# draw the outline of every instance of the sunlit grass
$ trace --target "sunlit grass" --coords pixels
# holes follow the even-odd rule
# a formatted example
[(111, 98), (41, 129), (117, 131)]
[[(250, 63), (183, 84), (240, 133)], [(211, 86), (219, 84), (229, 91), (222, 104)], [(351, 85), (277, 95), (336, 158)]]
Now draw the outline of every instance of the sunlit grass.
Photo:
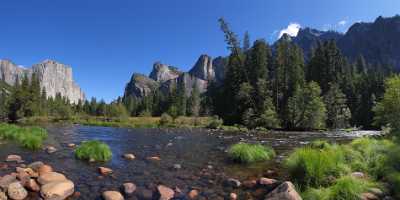
[(239, 143), (230, 147), (228, 151), (229, 157), (233, 160), (242, 163), (250, 163), (269, 160), (273, 158), (275, 154), (274, 150), (270, 147), (264, 146), (260, 144), (255, 144)]
[(22, 145), (23, 147), (34, 150), (41, 148), (43, 144), (43, 142), (47, 137), (47, 132), (45, 129), (37, 127), (20, 127), (15, 125), (5, 124), (0, 124), (0, 138), (12, 141), (14, 141)]
[(111, 159), (112, 155), (112, 153), (108, 145), (102, 142), (98, 141), (87, 141), (78, 146), (75, 152), (76, 157), (80, 159), (92, 161), (107, 161)]

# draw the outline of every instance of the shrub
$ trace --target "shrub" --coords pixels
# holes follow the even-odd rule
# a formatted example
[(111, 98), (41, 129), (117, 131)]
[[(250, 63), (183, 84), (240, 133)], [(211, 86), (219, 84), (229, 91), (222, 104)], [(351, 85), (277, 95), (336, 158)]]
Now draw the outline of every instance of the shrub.
[(320, 189), (313, 188), (309, 188), (304, 192), (301, 194), (302, 198), (306, 200), (329, 200), (330, 196), (330, 189), (328, 188), (318, 188)]
[(111, 159), (112, 155), (112, 153), (108, 145), (99, 141), (88, 141), (83, 143), (77, 148), (75, 152), (76, 156), (80, 159), (88, 160), (101, 161), (107, 161)]
[(210, 121), (207, 127), (208, 128), (212, 129), (216, 129), (220, 127), (221, 125), (222, 127), (223, 122), (224, 121), (217, 116), (213, 116)]
[(324, 140), (313, 140), (315, 141), (311, 142), (309, 146), (312, 148), (317, 149), (325, 149), (330, 148), (333, 146), (330, 143)]
[(173, 121), (172, 117), (166, 113), (163, 113), (160, 118), (159, 124), (161, 125), (159, 126), (165, 126), (171, 124)]
[(344, 164), (345, 162), (343, 153), (337, 145), (335, 145), (328, 149), (314, 149), (309, 147), (305, 147), (297, 149), (286, 159), (285, 165), (287, 168), (291, 177), (294, 181), (302, 186), (312, 186), (317, 187), (329, 184), (329, 176), (337, 177), (349, 171), (348, 167)]
[(264, 161), (272, 159), (275, 155), (275, 154), (274, 150), (270, 147), (268, 147), (258, 144), (239, 143), (234, 145), (229, 148), (228, 153), (231, 159), (238, 162), (245, 163), (250, 163), (255, 162)]
[(37, 127), (21, 127), (14, 125), (4, 124), (0, 124), (0, 138), (17, 142), (18, 143), (24, 147), (30, 149), (34, 150), (39, 149), (42, 147), (43, 142), (47, 137), (47, 131), (44, 129)]
[(334, 185), (330, 187), (330, 191), (329, 200), (359, 200), (362, 193), (366, 192), (369, 188), (373, 186), (374, 184), (366, 180), (360, 179), (355, 178), (350, 176), (345, 176), (339, 179), (338, 179)]

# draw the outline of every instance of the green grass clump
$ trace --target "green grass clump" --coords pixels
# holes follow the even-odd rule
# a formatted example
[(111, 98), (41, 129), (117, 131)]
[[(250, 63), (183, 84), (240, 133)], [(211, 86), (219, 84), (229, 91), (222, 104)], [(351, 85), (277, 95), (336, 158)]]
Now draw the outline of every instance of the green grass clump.
[(86, 160), (103, 161), (107, 161), (111, 159), (112, 155), (112, 153), (108, 145), (99, 141), (88, 141), (83, 143), (76, 149), (75, 154), (77, 158)]
[(228, 151), (229, 157), (233, 160), (242, 163), (250, 163), (269, 160), (273, 158), (275, 154), (274, 150), (270, 147), (264, 146), (260, 144), (255, 144), (239, 143), (230, 147)]
[(0, 124), (0, 138), (12, 141), (14, 141), (22, 145), (23, 147), (34, 150), (42, 148), (43, 142), (47, 137), (47, 132), (45, 129), (38, 127), (20, 127), (15, 125), (5, 124)]
[(362, 193), (367, 192), (369, 188), (373, 187), (375, 184), (363, 179), (359, 179), (349, 176), (344, 176), (337, 180), (335, 184), (334, 185), (330, 187), (330, 191), (329, 200), (359, 200)]
[(349, 176), (343, 176), (335, 181), (334, 185), (324, 188), (309, 188), (304, 192), (302, 194), (303, 199), (312, 200), (359, 200), (362, 193), (366, 192), (372, 187), (377, 185), (365, 179), (359, 179)]
[(318, 188), (320, 189), (313, 188), (309, 188), (304, 192), (301, 194), (302, 198), (306, 200), (329, 200), (330, 196), (331, 193), (330, 188)]
[(315, 141), (311, 142), (309, 146), (312, 148), (318, 149), (322, 149), (331, 148), (332, 146), (328, 141), (322, 140), (313, 140)]
[(338, 177), (343, 174), (349, 172), (349, 168), (345, 164), (345, 158), (343, 153), (337, 145), (335, 145), (330, 148), (322, 149), (315, 149), (307, 146), (302, 148), (297, 149), (286, 159), (285, 166), (287, 167), (290, 176), (294, 181), (302, 186), (308, 186), (317, 187), (329, 184), (330, 177)]
[(213, 116), (210, 120), (208, 126), (207, 124), (207, 128), (214, 129), (216, 129), (222, 126), (223, 124), (223, 120), (221, 119), (217, 116)]

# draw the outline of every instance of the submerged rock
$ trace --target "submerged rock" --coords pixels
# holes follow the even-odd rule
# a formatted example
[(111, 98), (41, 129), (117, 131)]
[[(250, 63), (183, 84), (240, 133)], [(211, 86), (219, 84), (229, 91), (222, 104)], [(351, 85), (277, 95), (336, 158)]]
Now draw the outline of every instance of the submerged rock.
[(105, 200), (124, 200), (124, 198), (120, 192), (116, 191), (106, 191), (104, 192), (103, 192), (102, 196), (104, 199)]
[(123, 157), (124, 158), (128, 160), (134, 160), (136, 158), (134, 154), (128, 153), (129, 154), (124, 154)]
[(266, 196), (265, 200), (302, 200), (301, 196), (299, 195), (295, 189), (295, 187), (291, 182), (287, 181), (281, 184)]
[(196, 189), (192, 190), (188, 193), (189, 200), (190, 199), (196, 199), (197, 198), (199, 194), (198, 190), (194, 190)]
[(65, 180), (61, 181), (57, 181), (48, 183), (42, 186), (41, 191), (41, 196), (46, 200), (63, 200), (72, 195), (73, 193), (74, 195), (74, 184), (72, 181), (68, 180)]
[(124, 194), (129, 195), (133, 194), (136, 190), (137, 187), (136, 186), (134, 183), (124, 183), (122, 187), (122, 188), (124, 192)]
[(100, 167), (98, 168), (100, 173), (103, 175), (107, 175), (113, 173), (113, 170), (109, 168), (104, 167)]
[(26, 198), (28, 194), (28, 193), (24, 187), (22, 186), (20, 182), (13, 182), (15, 183), (11, 183), (8, 188), (7, 193), (10, 198), (16, 200), (22, 200)]
[(47, 146), (49, 147), (45, 147), (47, 148), (45, 149), (47, 153), (51, 154), (57, 151), (57, 149), (56, 148), (52, 146)]
[(173, 198), (175, 193), (172, 189), (168, 187), (163, 185), (159, 185), (157, 188), (158, 192), (160, 196), (159, 200), (169, 200)]

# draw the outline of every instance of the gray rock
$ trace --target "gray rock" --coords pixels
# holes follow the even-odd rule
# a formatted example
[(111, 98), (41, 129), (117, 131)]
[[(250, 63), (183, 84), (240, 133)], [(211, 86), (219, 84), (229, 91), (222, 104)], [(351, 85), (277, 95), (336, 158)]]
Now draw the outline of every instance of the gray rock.
[(38, 171), (40, 167), (41, 167), (45, 164), (44, 163), (40, 161), (35, 161), (37, 162), (34, 162), (28, 165), (28, 168), (30, 168), (34, 170), (34, 171)]
[(159, 62), (157, 62), (153, 65), (153, 69), (149, 76), (152, 79), (158, 82), (164, 83), (163, 82), (173, 79), (175, 79), (182, 73), (175, 67), (166, 65)]
[(232, 187), (233, 187), (237, 188), (241, 186), (241, 182), (238, 180), (233, 178), (229, 178), (226, 182), (226, 184)]
[(50, 60), (46, 60), (38, 64), (33, 65), (31, 68), (24, 68), (17, 65), (8, 60), (0, 60), (0, 79), (4, 79), (6, 83), (10, 85), (14, 85), (17, 79), (21, 81), (24, 76), (32, 77), (32, 73), (36, 73), (39, 79), (41, 88), (45, 88), (48, 97), (55, 97), (58, 92), (63, 96), (68, 98), (71, 102), (76, 103), (80, 100), (85, 100), (85, 95), (78, 85), (74, 81), (72, 75), (72, 67)]
[(206, 55), (201, 55), (197, 62), (189, 72), (189, 74), (193, 75), (194, 76), (203, 80), (213, 80), (215, 77), (215, 72), (213, 66), (212, 58), (210, 56)]
[(124, 183), (122, 187), (124, 194), (129, 195), (133, 194), (136, 190), (137, 187), (136, 186), (134, 183)]
[(133, 97), (142, 98), (148, 95), (153, 91), (159, 87), (159, 83), (152, 79), (141, 74), (134, 73), (130, 81), (127, 85), (125, 89), (124, 97), (132, 96)]
[(0, 188), (1, 188), (6, 191), (10, 184), (16, 182), (17, 182), (16, 175), (6, 175), (0, 178)]
[(8, 188), (7, 193), (10, 198), (16, 200), (22, 200), (26, 198), (28, 194), (27, 190), (22, 186), (20, 182), (13, 182), (15, 183), (11, 183)]
[(265, 197), (265, 200), (302, 200), (301, 196), (299, 195), (295, 189), (295, 187), (291, 182), (287, 181), (283, 183), (276, 188)]

